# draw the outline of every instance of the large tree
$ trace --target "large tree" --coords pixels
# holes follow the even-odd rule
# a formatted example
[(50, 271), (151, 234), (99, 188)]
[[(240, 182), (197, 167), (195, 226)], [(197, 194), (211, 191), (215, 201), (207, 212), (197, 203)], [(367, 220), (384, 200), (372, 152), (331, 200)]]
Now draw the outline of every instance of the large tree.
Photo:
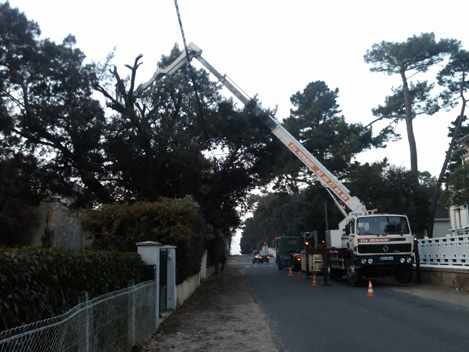
[[(393, 131), (386, 128), (377, 136), (373, 138), (371, 128), (364, 128), (362, 124), (347, 123), (337, 102), (339, 95), (339, 89), (330, 89), (324, 81), (316, 81), (308, 84), (303, 91), (299, 91), (290, 98), (293, 108), (290, 115), (284, 122), (285, 128), (302, 143), (305, 148), (310, 152), (334, 174), (338, 179), (346, 177), (350, 163), (357, 154), (365, 150), (375, 147), (383, 147)], [(290, 152), (284, 148), (279, 151), (278, 173), (280, 184), (294, 191), (298, 189), (298, 181), (311, 181), (310, 177), (304, 177), (310, 172), (301, 162), (292, 156)]]
[(452, 55), (448, 63), (438, 74), (438, 83), (446, 89), (441, 95), (443, 99), (445, 106), (452, 108), (459, 104), (460, 106), (460, 111), (453, 123), (453, 127), (450, 127), (449, 135), (451, 139), (439, 177), (438, 183), (441, 184), (445, 173), (451, 160), (454, 162), (453, 150), (458, 140), (462, 137), (467, 134), (467, 125), (465, 129), (463, 124), (466, 119), (465, 112), (467, 104), (466, 94), (469, 87), (469, 52), (465, 50), (460, 49)]
[[(40, 28), (7, 3), (0, 6), (0, 139), (2, 148), (11, 154), (5, 162), (21, 152), (33, 167), (39, 187), (44, 186), (49, 194), (74, 196), (80, 206), (116, 202), (154, 201), (161, 197), (182, 198), (189, 194), (200, 204), (208, 222), (227, 239), (240, 220), (236, 210), (246, 197), (247, 192), (262, 178), (268, 178), (274, 156), (272, 138), (261, 118), (247, 109), (238, 110), (231, 99), (222, 98), (220, 85), (211, 81), (206, 70), (197, 70), (193, 80), (188, 80), (186, 67), (151, 87), (138, 99), (133, 95), (140, 57), (130, 67), (130, 77), (121, 77), (116, 69), (103, 76), (106, 80), (98, 81), (99, 68), (95, 65), (85, 64), (85, 55), (74, 47), (75, 42), (72, 36), (67, 37), (61, 45), (40, 38)], [(165, 67), (182, 53), (176, 46), (170, 55), (162, 57), (159, 65)], [(111, 109), (105, 110), (95, 98), (96, 89), (102, 93)], [(194, 81), (198, 89), (194, 93)]]
[(399, 168), (388, 164), (387, 160), (384, 161), (361, 165), (357, 163), (352, 166), (348, 186), (352, 193), (356, 195), (367, 205), (368, 209), (377, 209), (378, 212), (404, 214), (408, 216), (413, 232), (417, 234), (421, 235), (428, 229), (428, 216), (430, 209), (430, 204), (436, 181), (429, 173), (419, 173), (419, 181), (420, 187), (415, 188), (412, 173), (404, 168)]
[[(27, 20), (25, 16), (5, 3), (0, 8), (0, 98), (0, 122), (3, 141), (16, 149), (35, 157), (39, 160), (38, 166), (42, 171), (43, 184), (53, 193), (77, 196), (87, 204), (93, 198), (101, 202), (110, 201), (109, 192), (101, 181), (102, 174), (102, 154), (100, 148), (104, 119), (104, 113), (98, 102), (92, 98), (93, 91), (92, 85), (96, 78), (94, 65), (83, 65), (85, 56), (80, 50), (73, 48), (75, 41), (72, 36), (67, 37), (62, 44), (58, 45), (48, 40), (39, 40), (40, 30), (36, 23)], [(90, 192), (76, 192), (80, 187), (84, 188)], [(87, 194), (93, 196), (86, 199)]]
[[(445, 107), (454, 108), (459, 102), (460, 106), (460, 111), (452, 125), (449, 129), (450, 142), (446, 154), (436, 185), (432, 205), (432, 211), (430, 212), (429, 227), (428, 231), (430, 236), (432, 236), (434, 215), (440, 199), (440, 191), (449, 167), (453, 170), (460, 165), (460, 157), (454, 155), (454, 150), (459, 140), (469, 132), (467, 126), (462, 125), (467, 119), (465, 114), (467, 99), (465, 95), (469, 87), (469, 52), (461, 49), (452, 54), (448, 63), (438, 74), (437, 78), (440, 85), (445, 87), (445, 91), (441, 94)], [(458, 193), (463, 195), (466, 189), (458, 190), (456, 184), (463, 185), (459, 180), (464, 179), (460, 175), (465, 174), (459, 169), (453, 176), (451, 188), (447, 194)], [(449, 199), (462, 199), (457, 197), (450, 196)], [(465, 204), (463, 203), (453, 203), (456, 204)]]
[(381, 119), (385, 118), (395, 122), (405, 120), (410, 153), (410, 163), (415, 185), (418, 185), (418, 163), (417, 150), (413, 126), (413, 120), (417, 115), (424, 114), (432, 115), (438, 111), (439, 107), (436, 100), (431, 97), (430, 93), (434, 85), (426, 81), (411, 82), (411, 78), (418, 74), (427, 72), (430, 68), (439, 63), (448, 55), (459, 48), (459, 41), (452, 39), (442, 39), (436, 42), (434, 33), (422, 33), (421, 35), (408, 38), (405, 42), (400, 43), (384, 41), (378, 44), (374, 44), (364, 57), (365, 62), (372, 65), (370, 71), (375, 72), (381, 72), (391, 75), (399, 75), (402, 82), (401, 86), (393, 89), (393, 94), (387, 97), (384, 104), (373, 110), (373, 114)]
[(465, 205), (469, 204), (469, 167), (466, 163), (465, 165), (460, 165), (455, 168), (449, 179), (449, 187), (445, 190), (444, 195), (445, 201), (448, 206), (455, 205)]
[[(245, 222), (241, 242), (241, 249), (243, 253), (247, 253), (252, 249), (259, 249), (261, 245), (265, 242), (271, 245), (273, 241), (276, 237), (287, 236), (296, 236), (303, 232), (310, 232), (315, 230), (322, 234), (326, 231), (325, 209), (327, 193), (316, 186), (312, 186), (307, 189), (303, 189), (296, 194), (282, 193), (270, 193), (260, 197), (256, 197), (255, 210), (252, 217), (248, 218)], [(339, 213), (335, 209), (331, 209), (328, 215)]]
[[(220, 85), (211, 81), (207, 71), (191, 69), (193, 81), (188, 79), (188, 66), (183, 67), (177, 72), (158, 81), (136, 98), (133, 93), (141, 57), (137, 57), (133, 65), (129, 79), (123, 79), (116, 69), (112, 71), (116, 89), (115, 93), (100, 84), (97, 88), (107, 99), (114, 112), (110, 117), (111, 122), (108, 126), (105, 150), (112, 162), (110, 168), (115, 176), (116, 187), (121, 190), (120, 198), (126, 201), (141, 200), (154, 200), (161, 196), (177, 198), (190, 194), (200, 204), (209, 223), (228, 237), (240, 221), (236, 209), (246, 198), (247, 192), (262, 178), (269, 173), (272, 157), (272, 138), (261, 118), (248, 109), (238, 110), (232, 100), (220, 96)], [(176, 45), (170, 55), (161, 57), (159, 67), (165, 67), (183, 53)]]

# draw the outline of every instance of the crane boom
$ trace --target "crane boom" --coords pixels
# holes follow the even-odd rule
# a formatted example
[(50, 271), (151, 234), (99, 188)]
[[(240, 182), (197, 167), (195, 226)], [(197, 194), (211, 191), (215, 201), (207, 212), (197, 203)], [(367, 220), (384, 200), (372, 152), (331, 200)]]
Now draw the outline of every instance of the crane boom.
[[(330, 190), (344, 205), (348, 207), (351, 213), (360, 214), (367, 214), (367, 210), (364, 204), (356, 197), (350, 195), (350, 191), (326, 168), (294, 137), (279, 123), (275, 119), (256, 104), (254, 109), (256, 114), (262, 115), (267, 117), (266, 122), (274, 135), (299, 159), (317, 176), (322, 186)], [(251, 102), (251, 99), (242, 92), (223, 75), (218, 72), (215, 68), (202, 57), (202, 51), (195, 43), (191, 43), (188, 45), (189, 59), (185, 53), (179, 56), (172, 64), (165, 68), (159, 68), (154, 74), (150, 80), (138, 87), (134, 94), (135, 96), (139, 95), (154, 82), (164, 76), (173, 74), (189, 60), (195, 58), (206, 68), (232, 93), (246, 106)], [(341, 205), (339, 208), (346, 217), (347, 214)]]

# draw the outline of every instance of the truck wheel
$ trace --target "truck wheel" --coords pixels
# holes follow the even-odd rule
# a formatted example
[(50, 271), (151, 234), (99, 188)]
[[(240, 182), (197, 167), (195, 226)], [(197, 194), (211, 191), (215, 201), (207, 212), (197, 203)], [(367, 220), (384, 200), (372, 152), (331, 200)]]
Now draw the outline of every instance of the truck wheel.
[(355, 264), (353, 263), (353, 259), (349, 258), (346, 263), (346, 268), (347, 278), (349, 282), (352, 286), (358, 286), (362, 285), (363, 281), (363, 276), (360, 270), (356, 268)]
[(399, 266), (396, 268), (395, 275), (396, 279), (399, 283), (406, 284), (410, 283), (412, 278), (412, 272), (413, 270), (411, 265), (401, 265), (403, 266)]

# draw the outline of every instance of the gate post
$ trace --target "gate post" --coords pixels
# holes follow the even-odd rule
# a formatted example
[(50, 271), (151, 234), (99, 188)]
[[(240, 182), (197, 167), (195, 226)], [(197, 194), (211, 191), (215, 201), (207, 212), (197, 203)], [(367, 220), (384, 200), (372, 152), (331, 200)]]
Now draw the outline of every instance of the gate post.
[(177, 299), (176, 278), (176, 246), (165, 245), (160, 248), (162, 249), (166, 249), (168, 254), (167, 257), (167, 300), (166, 305), (169, 310), (176, 310)]
[(140, 242), (136, 244), (137, 246), (138, 252), (141, 256), (142, 260), (148, 265), (155, 265), (155, 278), (156, 284), (155, 291), (155, 324), (154, 331), (156, 331), (158, 327), (159, 323), (159, 302), (160, 280), (160, 275), (159, 271), (160, 261), (160, 248), (161, 244), (157, 242), (149, 241), (144, 242)]

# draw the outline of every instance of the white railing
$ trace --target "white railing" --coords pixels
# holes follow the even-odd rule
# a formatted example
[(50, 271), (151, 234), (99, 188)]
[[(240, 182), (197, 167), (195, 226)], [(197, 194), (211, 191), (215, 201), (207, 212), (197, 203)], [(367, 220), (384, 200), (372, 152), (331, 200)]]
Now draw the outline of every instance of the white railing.
[(69, 311), (59, 316), (0, 332), (0, 352), (47, 352), (51, 351), (64, 352), (128, 352), (138, 342), (150, 337), (157, 330), (159, 319), (157, 312), (157, 289), (156, 280), (152, 280), (98, 297), (84, 302), (76, 306)]
[(418, 241), (418, 246), (420, 261), (420, 265), (427, 266), (461, 268), (469, 269), (469, 234), (463, 234), (459, 235), (448, 235), (445, 237), (425, 238)]

